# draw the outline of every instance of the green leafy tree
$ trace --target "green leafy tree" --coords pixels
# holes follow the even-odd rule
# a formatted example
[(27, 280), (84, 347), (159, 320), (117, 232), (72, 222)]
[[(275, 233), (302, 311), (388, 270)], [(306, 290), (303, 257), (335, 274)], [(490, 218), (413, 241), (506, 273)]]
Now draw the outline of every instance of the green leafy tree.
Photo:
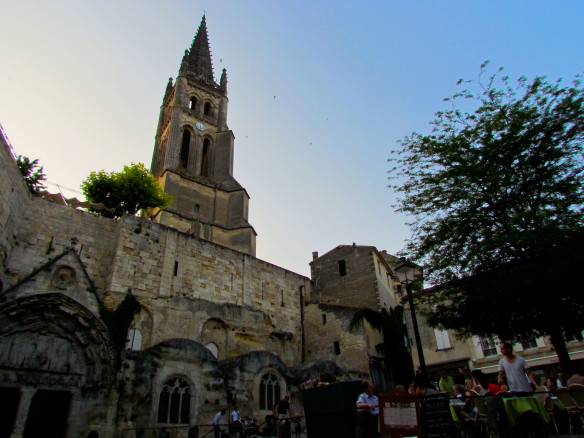
[(43, 171), (43, 166), (39, 166), (37, 158), (31, 161), (28, 157), (21, 155), (17, 155), (16, 163), (31, 193), (36, 193), (46, 188), (43, 183), (46, 179), (46, 177)]
[(552, 83), (540, 76), (530, 81), (523, 77), (514, 84), (499, 71), (488, 75), (484, 63), (478, 81), (459, 81), (466, 89), (446, 100), (452, 103), (451, 109), (435, 113), (431, 135), (413, 133), (400, 141), (401, 148), (393, 153), (392, 186), (400, 195), (398, 210), (411, 215), (413, 235), (405, 250), (413, 259), (425, 264), (427, 279), (439, 285), (421, 296), (432, 310), (428, 315), (430, 324), (455, 329), (462, 335), (498, 336), (503, 339), (520, 341), (535, 335), (549, 335), (563, 367), (567, 372), (569, 361), (563, 332), (582, 329), (584, 317), (583, 270), (581, 245), (584, 241), (583, 204), (584, 196), (583, 178), (584, 92), (578, 75), (570, 86), (563, 86), (561, 79)]
[(375, 330), (379, 331), (383, 337), (383, 342), (379, 347), (377, 351), (383, 355), (386, 369), (389, 375), (390, 382), (394, 384), (402, 384), (406, 386), (410, 383), (413, 377), (413, 363), (409, 352), (405, 344), (405, 340), (407, 335), (403, 320), (403, 307), (398, 306), (389, 310), (389, 313), (385, 308), (378, 311), (366, 308), (358, 309), (353, 316), (350, 322), (349, 327), (350, 331), (354, 331), (363, 327), (365, 320)]
[(88, 201), (95, 203), (101, 203), (115, 211), (92, 209), (96, 213), (109, 217), (120, 217), (126, 214), (135, 214), (142, 209), (157, 208), (164, 208), (172, 202), (171, 196), (164, 192), (155, 177), (146, 169), (142, 163), (133, 163), (129, 166), (124, 166), (123, 171), (119, 172), (93, 171), (81, 184), (82, 190)]

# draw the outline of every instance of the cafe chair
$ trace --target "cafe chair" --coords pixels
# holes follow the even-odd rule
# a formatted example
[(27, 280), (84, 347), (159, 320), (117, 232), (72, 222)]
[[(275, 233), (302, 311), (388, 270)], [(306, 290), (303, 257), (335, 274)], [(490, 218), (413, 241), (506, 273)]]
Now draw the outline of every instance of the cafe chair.
[(473, 398), (478, 411), (478, 420), (481, 426), (482, 436), (495, 437), (506, 437), (509, 428), (501, 398), (493, 395), (487, 395)]
[(572, 434), (572, 426), (575, 419), (582, 426), (582, 411), (580, 410), (576, 401), (572, 395), (572, 391), (568, 388), (559, 388), (556, 393), (558, 399), (563, 406), (566, 410), (568, 414), (569, 418), (569, 433)]
[(577, 407), (581, 412), (584, 411), (584, 385), (578, 384), (573, 384), (568, 387), (569, 392), (572, 397), (576, 403)]
[(550, 420), (554, 428), (556, 434), (559, 438), (559, 431), (550, 398), (550, 394), (545, 387), (539, 387), (536, 392), (533, 393), (533, 395), (546, 410), (550, 418)]

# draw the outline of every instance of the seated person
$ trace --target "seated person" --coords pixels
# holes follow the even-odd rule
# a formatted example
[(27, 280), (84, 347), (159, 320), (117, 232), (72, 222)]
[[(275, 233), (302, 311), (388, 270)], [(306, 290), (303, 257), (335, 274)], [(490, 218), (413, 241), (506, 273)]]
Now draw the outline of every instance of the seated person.
[(482, 396), (492, 394), (490, 395), (495, 395), (501, 391), (500, 386), (494, 383), (488, 381), (487, 376), (480, 370), (474, 370), (470, 373), (475, 383), (474, 389), (478, 394)]
[(424, 395), (429, 395), (438, 394), (438, 392), (434, 386), (427, 377), (420, 374), (418, 374), (415, 378), (416, 394)]
[(575, 384), (580, 385), (584, 385), (584, 369), (580, 369), (580, 370), (574, 372), (571, 377), (567, 380), (567, 385), (568, 387)]

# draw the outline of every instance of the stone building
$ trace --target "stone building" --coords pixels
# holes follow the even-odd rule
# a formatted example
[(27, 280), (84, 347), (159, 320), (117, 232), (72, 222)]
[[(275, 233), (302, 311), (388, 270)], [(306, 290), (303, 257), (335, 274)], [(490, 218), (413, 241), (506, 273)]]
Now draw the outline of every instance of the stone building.
[(368, 370), (375, 385), (381, 389), (387, 389), (390, 382), (385, 381), (388, 375), (383, 359), (376, 347), (383, 342), (382, 335), (367, 325), (360, 331), (350, 331), (349, 325), (356, 309), (366, 308), (378, 311), (392, 308), (399, 304), (399, 280), (393, 270), (399, 259), (382, 251), (378, 251), (375, 247), (352, 244), (339, 246), (319, 257), (317, 253), (313, 253), (313, 259), (310, 265), (313, 286), (311, 304), (305, 308), (305, 328), (313, 335), (305, 341), (308, 360), (318, 357), (333, 360), (346, 369)]
[[(356, 307), (371, 306), (377, 309), (394, 305), (395, 287), (388, 256), (372, 247), (342, 246), (311, 262), (312, 279), (255, 258), (255, 231), (247, 219), (249, 195), (233, 176), (234, 136), (227, 126), (227, 77), (224, 69), (218, 84), (214, 79), (204, 16), (191, 47), (185, 52), (176, 81), (170, 80), (163, 98), (151, 169), (174, 201), (170, 207), (146, 217), (127, 216), (113, 220), (31, 195), (18, 171), (8, 140), (0, 134), (0, 405), (0, 436), (18, 437), (157, 436), (161, 428), (168, 428), (172, 436), (185, 436), (192, 425), (209, 425), (216, 410), (236, 406), (242, 413), (262, 421), (282, 394), (291, 393), (298, 412), (302, 412), (299, 394), (300, 383), (324, 373), (342, 381), (383, 375), (375, 349), (380, 336), (368, 328), (349, 333), (347, 325)], [(345, 273), (340, 273), (342, 259)]]

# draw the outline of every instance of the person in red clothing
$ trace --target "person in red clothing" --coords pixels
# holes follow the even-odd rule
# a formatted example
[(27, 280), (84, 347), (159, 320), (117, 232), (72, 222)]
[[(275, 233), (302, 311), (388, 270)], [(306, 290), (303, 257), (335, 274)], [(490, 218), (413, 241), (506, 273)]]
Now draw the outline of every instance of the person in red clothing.
[(501, 388), (496, 383), (489, 382), (487, 376), (480, 370), (474, 370), (470, 373), (476, 385), (474, 390), (480, 394), (478, 395), (486, 395), (490, 393), (494, 395), (500, 392)]

